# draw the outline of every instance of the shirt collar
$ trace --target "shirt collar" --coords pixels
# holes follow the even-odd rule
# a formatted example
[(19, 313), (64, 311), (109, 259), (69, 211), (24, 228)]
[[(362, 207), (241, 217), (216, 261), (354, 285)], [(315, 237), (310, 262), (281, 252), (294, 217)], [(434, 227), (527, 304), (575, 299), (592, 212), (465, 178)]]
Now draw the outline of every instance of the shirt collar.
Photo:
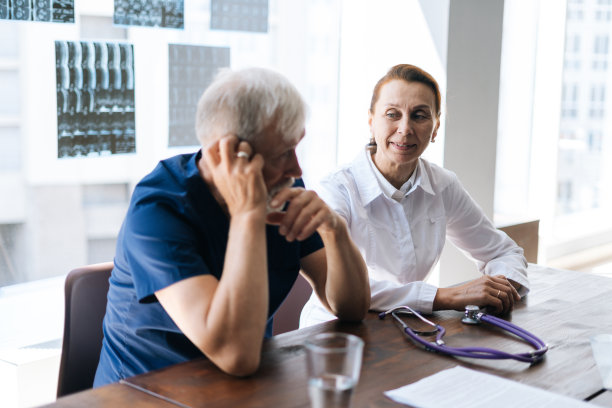
[(429, 173), (426, 169), (426, 162), (423, 158), (419, 158), (417, 166), (418, 171), (417, 178), (415, 182), (415, 186), (421, 188), (425, 192), (431, 195), (435, 195), (435, 192), (432, 186), (432, 183), (429, 177)]
[[(364, 148), (364, 151), (360, 152), (353, 162), (352, 169), (355, 175), (355, 179), (362, 181), (356, 184), (364, 205), (367, 205), (379, 196), (384, 195), (392, 199), (393, 194), (398, 191), (381, 174), (372, 161), (370, 151)], [(416, 168), (409, 180), (400, 189), (403, 198), (419, 187), (429, 194), (435, 195), (430, 179), (425, 167), (423, 159), (419, 158)]]
[(368, 154), (367, 156), (369, 164), (371, 168), (374, 173), (378, 183), (380, 187), (383, 192), (387, 197), (399, 202), (404, 197), (412, 190), (415, 180), (418, 167), (415, 171), (414, 171), (409, 179), (397, 190), (384, 176), (376, 166), (372, 159), (372, 155)]
[(367, 205), (379, 196), (384, 194), (381, 189), (375, 174), (370, 165), (368, 156), (370, 155), (369, 149), (365, 149), (359, 153), (351, 165), (355, 178), (358, 181), (357, 186), (358, 191), (364, 205)]

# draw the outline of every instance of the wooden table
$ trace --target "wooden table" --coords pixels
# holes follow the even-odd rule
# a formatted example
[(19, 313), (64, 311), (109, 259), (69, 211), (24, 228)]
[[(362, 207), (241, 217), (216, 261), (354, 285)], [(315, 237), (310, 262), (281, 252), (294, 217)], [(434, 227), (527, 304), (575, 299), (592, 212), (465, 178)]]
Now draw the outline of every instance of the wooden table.
[(58, 399), (55, 403), (48, 405), (48, 407), (69, 408), (127, 407), (134, 408), (156, 407), (163, 408), (176, 408), (176, 404), (164, 401), (158, 397), (148, 394), (123, 384), (116, 383), (99, 388), (85, 391), (69, 395)]
[[(363, 323), (342, 323), (335, 321), (273, 337), (265, 342), (261, 367), (255, 376), (240, 379), (224, 374), (206, 359), (195, 360), (130, 378), (123, 383), (83, 392), (60, 399), (52, 406), (104, 406), (102, 399), (113, 393), (115, 401), (125, 397), (124, 404), (135, 406), (169, 406), (169, 400), (179, 406), (196, 407), (310, 407), (307, 392), (306, 367), (303, 346), (305, 339), (319, 332), (336, 331), (356, 334), (365, 340), (364, 358), (360, 381), (355, 391), (354, 407), (402, 407), (383, 396), (383, 392), (408, 384), (447, 368), (459, 365), (489, 373), (582, 400), (590, 400), (599, 405), (612, 407), (612, 397), (610, 391), (605, 391), (591, 351), (589, 337), (597, 333), (612, 332), (612, 279), (577, 272), (557, 270), (530, 264), (531, 293), (515, 309), (507, 319), (537, 335), (548, 343), (549, 349), (543, 362), (533, 366), (510, 360), (494, 361), (452, 358), (424, 351), (405, 338), (391, 318), (379, 320), (376, 314), (370, 313)], [(461, 312), (447, 311), (435, 313), (431, 320), (443, 325), (447, 331), (445, 339), (450, 346), (480, 346), (497, 348), (512, 352), (530, 350), (529, 346), (503, 332), (482, 326), (468, 326), (460, 323)], [(128, 389), (142, 394), (142, 398), (149, 398), (144, 405), (137, 405)], [(153, 394), (167, 399), (150, 400)]]

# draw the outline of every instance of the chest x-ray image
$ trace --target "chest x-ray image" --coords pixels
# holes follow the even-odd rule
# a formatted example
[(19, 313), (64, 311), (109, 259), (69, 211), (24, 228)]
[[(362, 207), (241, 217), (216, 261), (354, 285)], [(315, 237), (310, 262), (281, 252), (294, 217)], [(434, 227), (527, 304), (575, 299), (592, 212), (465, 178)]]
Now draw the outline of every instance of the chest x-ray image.
[(242, 31), (268, 33), (268, 13), (269, 7), (268, 0), (211, 0), (211, 11), (210, 28), (218, 30)]
[(56, 41), (56, 72), (58, 143), (58, 158), (95, 156), (135, 152), (135, 115), (133, 45), (124, 43), (84, 42)]
[(169, 44), (169, 146), (173, 147), (180, 146), (193, 146), (198, 144), (195, 134), (194, 123), (197, 102), (202, 93), (212, 81), (220, 69), (230, 65), (230, 47), (214, 47), (173, 44)]
[(123, 25), (161, 27), (182, 29), (184, 26), (184, 0), (114, 0), (114, 13), (113, 22), (117, 25)]
[(64, 23), (74, 23), (74, 0), (0, 0), (0, 19), (12, 20), (33, 21)]

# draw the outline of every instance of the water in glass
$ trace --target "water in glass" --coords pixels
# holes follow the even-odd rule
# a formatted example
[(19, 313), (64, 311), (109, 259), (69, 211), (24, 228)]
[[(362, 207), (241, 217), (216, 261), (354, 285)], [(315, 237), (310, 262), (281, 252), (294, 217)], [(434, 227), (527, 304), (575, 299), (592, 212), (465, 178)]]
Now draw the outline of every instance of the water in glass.
[(333, 374), (326, 374), (309, 380), (309, 393), (312, 408), (349, 408), (351, 405), (351, 398), (353, 390), (356, 384), (354, 380), (348, 376)]

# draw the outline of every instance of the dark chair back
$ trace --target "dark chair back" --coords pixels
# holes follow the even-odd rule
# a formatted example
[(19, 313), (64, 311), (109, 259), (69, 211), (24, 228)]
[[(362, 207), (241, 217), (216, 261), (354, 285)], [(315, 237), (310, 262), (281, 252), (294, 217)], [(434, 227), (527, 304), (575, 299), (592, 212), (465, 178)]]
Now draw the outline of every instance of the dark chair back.
[(109, 279), (113, 266), (112, 262), (84, 266), (70, 271), (65, 281), (65, 315), (63, 341), (58, 383), (57, 396), (58, 397), (84, 390), (92, 387), (99, 359), (103, 338), (102, 323), (106, 308)]

